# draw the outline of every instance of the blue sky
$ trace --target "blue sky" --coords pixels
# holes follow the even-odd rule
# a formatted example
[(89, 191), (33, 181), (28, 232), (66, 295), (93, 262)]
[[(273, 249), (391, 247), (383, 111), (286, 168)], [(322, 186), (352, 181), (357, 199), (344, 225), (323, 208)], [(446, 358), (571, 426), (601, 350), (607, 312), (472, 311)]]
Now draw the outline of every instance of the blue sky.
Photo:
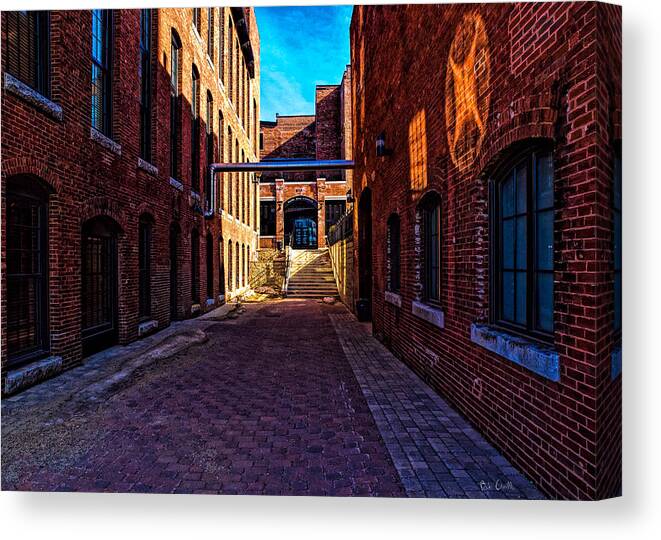
[(353, 6), (343, 6), (317, 6), (259, 7), (255, 8), (261, 43), (261, 120), (274, 120), (276, 114), (314, 114), (315, 84), (338, 84), (346, 65), (350, 62), (349, 41), (349, 27)]

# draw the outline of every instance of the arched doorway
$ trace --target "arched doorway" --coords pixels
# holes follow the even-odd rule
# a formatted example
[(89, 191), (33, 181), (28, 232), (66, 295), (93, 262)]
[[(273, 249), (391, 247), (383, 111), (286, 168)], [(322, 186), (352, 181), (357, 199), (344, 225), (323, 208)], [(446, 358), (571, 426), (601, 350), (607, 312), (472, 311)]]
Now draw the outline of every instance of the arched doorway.
[(120, 229), (116, 222), (106, 216), (98, 216), (84, 223), (82, 230), (81, 277), (81, 289), (82, 341), (83, 355), (87, 356), (117, 343), (118, 335), (118, 288), (117, 269), (118, 253), (117, 240)]
[(317, 248), (317, 204), (313, 199), (303, 196), (298, 196), (292, 198), (285, 202), (284, 207), (284, 222), (285, 244), (288, 245), (291, 243), (292, 248), (297, 249)]
[(169, 262), (170, 266), (169, 270), (170, 282), (170, 316), (171, 320), (177, 319), (178, 313), (177, 309), (178, 299), (178, 257), (179, 249), (178, 249), (180, 234), (180, 226), (176, 223), (172, 223), (170, 227), (169, 240)]
[(372, 224), (371, 191), (369, 188), (365, 188), (361, 195), (358, 208), (358, 229), (359, 241), (358, 250), (359, 278), (359, 301), (366, 302), (364, 319), (371, 320), (372, 280)]

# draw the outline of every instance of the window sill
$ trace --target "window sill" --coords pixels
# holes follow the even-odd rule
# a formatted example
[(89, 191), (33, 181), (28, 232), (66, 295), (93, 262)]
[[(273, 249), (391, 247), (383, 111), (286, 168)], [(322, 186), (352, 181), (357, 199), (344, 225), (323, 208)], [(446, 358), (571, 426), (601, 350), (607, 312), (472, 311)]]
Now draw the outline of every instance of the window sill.
[(142, 337), (150, 333), (158, 328), (158, 321), (154, 320), (146, 320), (138, 325), (138, 337)]
[(53, 102), (35, 90), (8, 73), (4, 73), (4, 87), (6, 91), (18, 97), (52, 118), (61, 122), (63, 121), (63, 110), (61, 106)]
[(180, 191), (183, 191), (183, 183), (182, 183), (178, 180), (174, 178), (170, 177), (169, 182), (171, 186)]
[(14, 370), (8, 371), (4, 384), (3, 393), (8, 395), (19, 391), (51, 377), (63, 371), (63, 358), (60, 356), (51, 356), (23, 366)]
[(560, 382), (559, 354), (551, 347), (504, 331), (488, 325), (472, 323), (471, 328), (471, 341), (476, 344), (533, 372), (545, 378), (556, 382)]
[(621, 375), (622, 369), (622, 348), (620, 344), (611, 354), (611, 380), (615, 380), (617, 377)]
[(112, 152), (118, 156), (121, 156), (121, 145), (111, 139), (93, 127), (90, 127), (90, 139), (94, 141), (103, 147)]
[(158, 168), (153, 165), (145, 160), (141, 158), (138, 158), (137, 164), (138, 168), (142, 169), (148, 173), (153, 176), (158, 176)]
[(401, 295), (398, 294), (390, 291), (385, 291), (384, 293), (384, 297), (385, 301), (393, 305), (401, 308), (402, 300)]
[(444, 328), (444, 312), (440, 309), (418, 301), (412, 301), (412, 314), (417, 317), (422, 319), (429, 323), (442, 329)]

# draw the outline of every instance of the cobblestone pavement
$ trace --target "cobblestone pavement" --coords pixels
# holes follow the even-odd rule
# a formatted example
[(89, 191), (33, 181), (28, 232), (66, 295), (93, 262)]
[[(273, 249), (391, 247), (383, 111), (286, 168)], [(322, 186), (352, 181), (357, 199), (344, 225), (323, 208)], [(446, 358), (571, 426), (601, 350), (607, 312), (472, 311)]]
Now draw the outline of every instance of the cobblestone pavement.
[[(241, 316), (220, 321), (209, 318), (185, 321), (127, 347), (116, 347), (90, 358), (82, 366), (2, 402), (2, 489), (12, 490), (311, 495), (539, 497), (539, 493), (453, 411), (363, 329), (341, 305), (330, 306), (307, 300), (289, 300), (247, 305)], [(496, 480), (505, 489), (494, 489)]]

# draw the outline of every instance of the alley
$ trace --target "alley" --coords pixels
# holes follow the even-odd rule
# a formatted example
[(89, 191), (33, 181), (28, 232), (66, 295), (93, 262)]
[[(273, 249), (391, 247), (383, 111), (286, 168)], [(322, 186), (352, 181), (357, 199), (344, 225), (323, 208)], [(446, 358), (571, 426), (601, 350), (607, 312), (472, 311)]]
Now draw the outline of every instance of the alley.
[(541, 494), (445, 402), (369, 334), (341, 304), (329, 305), (313, 300), (293, 299), (246, 305), (226, 316), (207, 316), (174, 324), (171, 328), (126, 347), (116, 347), (89, 358), (84, 365), (2, 402), (3, 490), (12, 490), (301, 495), (541, 498)]

